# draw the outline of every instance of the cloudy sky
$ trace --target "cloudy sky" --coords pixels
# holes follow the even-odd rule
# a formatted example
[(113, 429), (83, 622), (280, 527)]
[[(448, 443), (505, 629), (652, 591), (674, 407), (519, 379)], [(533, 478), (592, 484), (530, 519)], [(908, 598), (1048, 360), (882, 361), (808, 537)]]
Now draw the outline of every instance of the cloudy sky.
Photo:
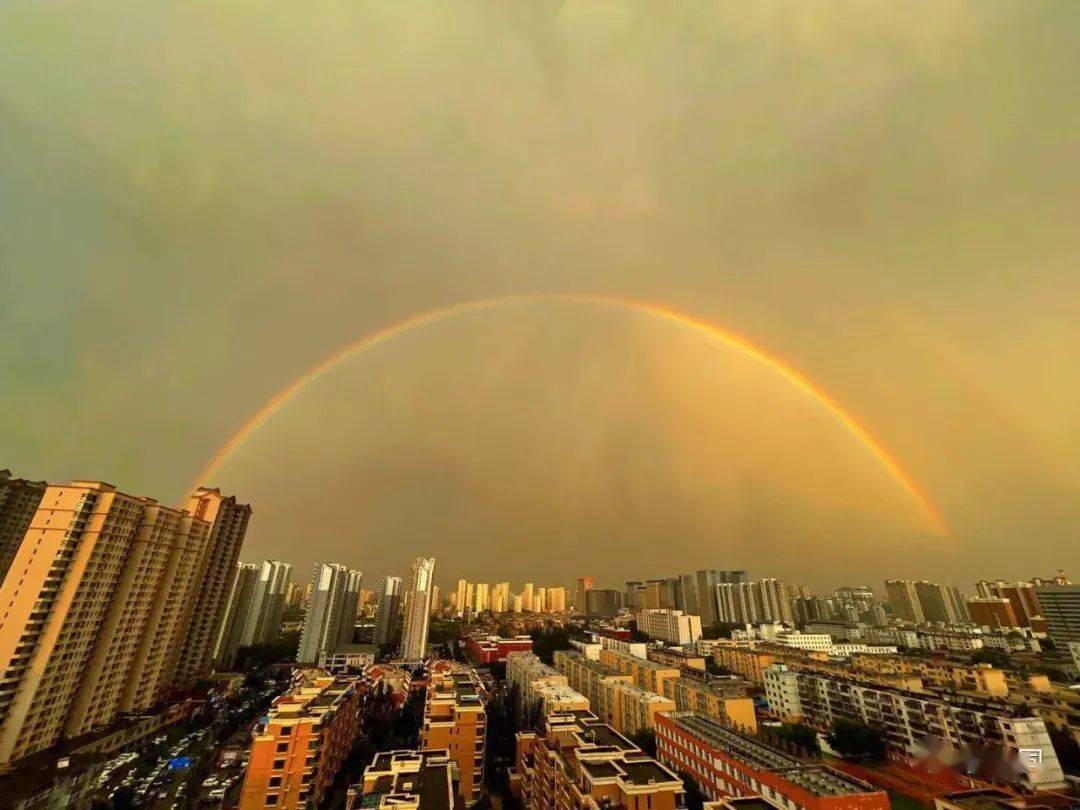
[(342, 561), (375, 575), (403, 569), (419, 553), (438, 557), (439, 577), (562, 583), (589, 572), (605, 583), (707, 566), (738, 567), (822, 586), (898, 575), (940, 578), (968, 587), (975, 578), (1080, 573), (1080, 50), (1080, 4), (1073, 2), (594, 2), (194, 2), (159, 4), (6, 0), (0, 13), (0, 466), (35, 479), (101, 478), (173, 504), (226, 441), (265, 401), (336, 349), (388, 324), (461, 301), (542, 293), (617, 295), (656, 303), (734, 330), (801, 371), (861, 421), (938, 506), (950, 529), (938, 537), (906, 490), (828, 410), (766, 365), (676, 324), (631, 311), (541, 299), (437, 320), (351, 358), (306, 387), (253, 433), (208, 480), (251, 502), (257, 511), (243, 556), (290, 559), (304, 577), (315, 559)]

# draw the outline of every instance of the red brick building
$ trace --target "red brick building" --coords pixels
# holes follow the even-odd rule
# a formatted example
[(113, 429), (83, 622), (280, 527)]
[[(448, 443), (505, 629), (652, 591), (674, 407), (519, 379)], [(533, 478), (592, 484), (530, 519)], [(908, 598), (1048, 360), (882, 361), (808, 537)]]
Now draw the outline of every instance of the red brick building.
[(518, 636), (510, 638), (505, 638), (496, 636), (470, 635), (465, 638), (465, 645), (468, 656), (475, 665), (484, 665), (496, 663), (506, 663), (508, 654), (512, 652), (531, 652), (534, 645), (530, 636)]
[(760, 796), (778, 806), (795, 806), (808, 810), (889, 810), (890, 804), (887, 793), (872, 785), (822, 764), (807, 764), (750, 736), (737, 733), (702, 716), (690, 713), (658, 714), (656, 721), (657, 759), (676, 772), (685, 771), (692, 775), (709, 799), (716, 800), (731, 796)]

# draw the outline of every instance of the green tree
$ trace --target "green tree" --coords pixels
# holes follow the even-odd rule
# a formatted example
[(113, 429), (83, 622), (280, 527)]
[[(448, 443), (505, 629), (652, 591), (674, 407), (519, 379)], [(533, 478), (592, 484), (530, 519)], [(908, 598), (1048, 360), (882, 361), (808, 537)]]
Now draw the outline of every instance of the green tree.
[(700, 786), (690, 773), (683, 771), (679, 774), (684, 786), (686, 810), (702, 810), (705, 800), (705, 796)]
[(969, 657), (972, 664), (980, 664), (984, 663), (989, 664), (997, 668), (1008, 668), (1011, 664), (1011, 658), (1004, 652), (998, 649), (985, 647), (977, 650)]
[(799, 723), (784, 723), (775, 729), (776, 736), (781, 740), (789, 742), (793, 744), (808, 756), (817, 756), (820, 752), (820, 744), (817, 732), (809, 726)]
[(842, 756), (858, 759), (869, 759), (878, 760), (883, 758), (886, 747), (884, 736), (881, 731), (857, 721), (840, 718), (834, 722), (832, 732), (828, 738), (829, 745)]
[(650, 756), (655, 758), (657, 753), (656, 736), (654, 731), (648, 728), (639, 730), (630, 736), (630, 740), (642, 750)]

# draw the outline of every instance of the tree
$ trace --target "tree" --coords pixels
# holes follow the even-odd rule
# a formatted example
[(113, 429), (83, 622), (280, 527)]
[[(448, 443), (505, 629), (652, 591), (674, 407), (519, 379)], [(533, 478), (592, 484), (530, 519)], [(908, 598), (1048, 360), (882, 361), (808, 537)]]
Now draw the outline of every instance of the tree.
[(683, 782), (685, 795), (685, 800), (686, 810), (702, 810), (705, 800), (705, 796), (700, 786), (690, 773), (682, 771), (679, 775)]
[(971, 664), (980, 664), (984, 663), (989, 664), (997, 668), (1008, 668), (1011, 664), (1011, 660), (1008, 655), (1004, 652), (995, 648), (984, 647), (984, 648), (977, 650), (971, 655), (970, 660)]
[(655, 732), (650, 729), (644, 728), (639, 730), (630, 736), (631, 741), (651, 757), (655, 758), (657, 753), (656, 738)]
[(857, 721), (840, 718), (834, 722), (832, 731), (828, 738), (829, 745), (842, 756), (857, 759), (872, 759), (877, 760), (883, 758), (886, 747), (884, 736), (881, 731)]
[(817, 756), (820, 752), (820, 744), (817, 732), (809, 726), (799, 723), (783, 723), (774, 730), (777, 737), (781, 740), (792, 743), (796, 748), (801, 750), (808, 756)]
[(733, 674), (731, 670), (718, 663), (715, 658), (708, 657), (705, 659), (706, 671), (709, 675), (724, 676), (729, 676)]
[(541, 660), (550, 665), (554, 662), (553, 655), (556, 650), (570, 649), (569, 633), (562, 627), (554, 627), (547, 630), (535, 630), (530, 634), (533, 640), (533, 651)]

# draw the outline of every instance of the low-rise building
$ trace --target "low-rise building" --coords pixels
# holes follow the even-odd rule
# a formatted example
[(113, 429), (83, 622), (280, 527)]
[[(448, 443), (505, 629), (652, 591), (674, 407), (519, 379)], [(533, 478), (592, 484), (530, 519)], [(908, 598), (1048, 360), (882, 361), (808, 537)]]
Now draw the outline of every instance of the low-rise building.
[(569, 686), (567, 678), (543, 662), (532, 652), (516, 652), (508, 655), (506, 677), (508, 684), (517, 690), (519, 697), (518, 712), (521, 717), (527, 716), (535, 707), (545, 716), (556, 711), (588, 710), (590, 706), (587, 698)]
[(512, 789), (519, 795), (524, 810), (571, 810), (575, 808), (649, 808), (653, 810), (675, 810), (682, 806), (683, 784), (678, 775), (648, 756), (624, 736), (588, 712), (549, 717), (542, 731), (519, 732), (517, 736), (515, 768), (511, 778)]
[(695, 779), (709, 799), (722, 801), (727, 797), (761, 797), (773, 807), (811, 810), (890, 810), (889, 796), (881, 789), (822, 764), (807, 764), (779, 750), (692, 713), (679, 712), (660, 717), (657, 726), (657, 757), (674, 771), (686, 771)]
[(365, 666), (373, 665), (379, 648), (372, 644), (345, 644), (337, 646), (334, 650), (325, 650), (319, 654), (319, 667), (333, 674), (348, 674), (361, 673)]
[(632, 734), (655, 727), (655, 717), (658, 712), (675, 710), (675, 703), (671, 698), (634, 686), (632, 674), (619, 673), (599, 662), (590, 660), (575, 651), (561, 650), (555, 653), (555, 668), (567, 677), (569, 686), (586, 696), (593, 711), (604, 721), (623, 734)]
[[(937, 690), (915, 691), (884, 686), (872, 680), (851, 675), (791, 669), (781, 664), (768, 670), (765, 687), (769, 705), (784, 705), (793, 716), (798, 716), (820, 731), (828, 731), (838, 719), (852, 720), (879, 728), (884, 732), (886, 744), (895, 753), (915, 759), (924, 757), (935, 746), (937, 756), (957, 755), (991, 746), (1023, 765), (1013, 777), (1014, 783), (1026, 789), (1055, 789), (1065, 786), (1064, 777), (1044, 721), (1024, 707), (989, 698)], [(1040, 751), (1036, 757), (1029, 752)]]
[(665, 680), (679, 677), (681, 673), (680, 669), (611, 650), (601, 650), (600, 663), (612, 670), (622, 674), (631, 675), (633, 684), (642, 689), (660, 694), (664, 693), (663, 684)]
[(470, 660), (477, 665), (487, 665), (497, 663), (505, 663), (509, 654), (513, 652), (531, 652), (533, 648), (532, 636), (520, 635), (508, 638), (492, 635), (470, 635), (465, 637), (465, 650)]
[(458, 776), (457, 767), (446, 751), (428, 751), (396, 750), (377, 753), (373, 761), (365, 770), (361, 782), (351, 786), (347, 792), (346, 810), (449, 810), (455, 807)]
[(647, 659), (664, 666), (675, 667), (685, 670), (693, 670), (699, 672), (706, 672), (706, 658), (695, 651), (689, 651), (680, 647), (650, 647), (647, 652)]
[(750, 683), (743, 681), (685, 674), (679, 678), (664, 680), (664, 695), (674, 700), (676, 710), (695, 712), (718, 723), (753, 733), (757, 731), (756, 711), (753, 700), (749, 695)]
[(681, 610), (663, 609), (643, 609), (637, 615), (638, 630), (651, 638), (661, 640), (668, 644), (677, 645), (690, 645), (700, 639), (702, 632), (700, 616), (685, 613)]
[(333, 677), (323, 670), (297, 670), (289, 691), (275, 699), (269, 712), (255, 727), (239, 804), (240, 810), (253, 810), (267, 807), (300, 808), (320, 803), (360, 732), (360, 693), (355, 679)]

